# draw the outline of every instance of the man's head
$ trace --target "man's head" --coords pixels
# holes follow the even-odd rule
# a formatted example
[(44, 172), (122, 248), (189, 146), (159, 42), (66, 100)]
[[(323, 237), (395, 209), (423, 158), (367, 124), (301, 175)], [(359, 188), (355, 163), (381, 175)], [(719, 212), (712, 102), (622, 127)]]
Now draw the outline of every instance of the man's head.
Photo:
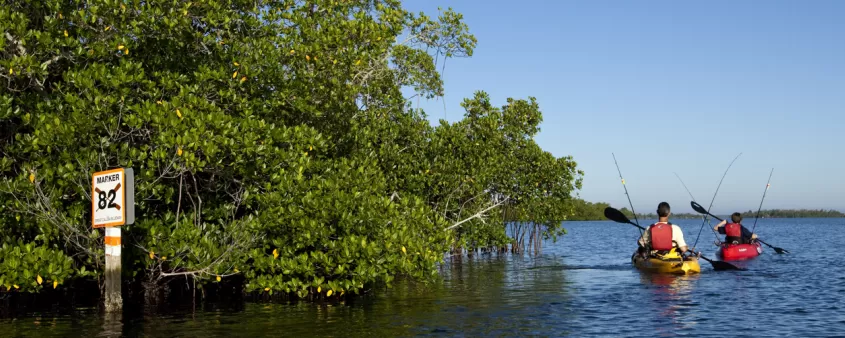
[(731, 215), (731, 219), (733, 223), (739, 223), (742, 221), (742, 217), (740, 213), (736, 212)]
[(662, 202), (658, 205), (657, 212), (658, 216), (662, 218), (663, 217), (668, 217), (670, 213), (670, 205), (666, 202)]

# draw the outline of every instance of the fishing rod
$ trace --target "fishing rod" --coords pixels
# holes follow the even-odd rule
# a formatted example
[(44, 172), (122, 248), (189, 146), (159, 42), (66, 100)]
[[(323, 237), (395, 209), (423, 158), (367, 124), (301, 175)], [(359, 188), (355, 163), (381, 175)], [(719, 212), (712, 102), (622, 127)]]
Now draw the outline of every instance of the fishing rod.
[(770, 182), (773, 172), (773, 167), (771, 171), (770, 170), (770, 175), (767, 181), (766, 187), (757, 212), (755, 219), (754, 225), (751, 232), (753, 233), (755, 228), (756, 228), (757, 221), (759, 217), (764, 199), (765, 199), (766, 194), (770, 186)]
[(638, 221), (637, 216), (630, 198), (630, 196), (628, 192), (626, 187), (624, 178), (622, 176), (621, 171), (619, 168), (618, 163), (615, 157), (615, 154), (612, 153), (615, 165), (616, 165), (621, 181), (632, 212), (635, 219), (636, 224), (640, 230), (642, 237), (644, 231), (642, 227), (640, 227)]
[[(773, 168), (772, 168), (762, 199), (755, 218), (755, 222), (751, 232), (753, 236), (753, 234), (761, 211), (763, 201), (770, 186), (770, 182), (773, 171)], [(757, 241), (764, 244), (769, 247), (775, 250), (779, 254), (789, 253), (789, 251), (782, 248), (773, 246), (765, 242), (758, 238), (757, 237)]]
[[(687, 187), (683, 181), (677, 173), (674, 173), (675, 175), (679, 180), (693, 201), (697, 202), (693, 195), (692, 195), (690, 191)], [(711, 230), (716, 238), (717, 241), (719, 241), (719, 239), (718, 234), (714, 231), (713, 231), (711, 227)], [(705, 215), (702, 215), (703, 219), (707, 220)]]
[(697, 238), (692, 247), (696, 247), (698, 241), (700, 237), (701, 230), (702, 230), (705, 223), (707, 222), (710, 211), (717, 195), (721, 185), (726, 175), (733, 164), (741, 155), (741, 151), (733, 160), (729, 165), (722, 177), (711, 201), (710, 205), (707, 210), (707, 214), (700, 228)]

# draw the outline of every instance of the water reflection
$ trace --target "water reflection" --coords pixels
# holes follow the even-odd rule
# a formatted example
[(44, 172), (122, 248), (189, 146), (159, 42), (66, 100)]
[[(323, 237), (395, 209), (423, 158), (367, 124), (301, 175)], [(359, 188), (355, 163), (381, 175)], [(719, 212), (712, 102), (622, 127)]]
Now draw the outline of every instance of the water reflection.
[(103, 315), (102, 331), (96, 337), (121, 337), (123, 330), (122, 313), (108, 313)]
[(648, 292), (651, 302), (656, 308), (654, 312), (659, 315), (659, 320), (655, 321), (655, 327), (662, 336), (671, 336), (680, 330), (693, 328), (697, 323), (689, 313), (691, 307), (697, 305), (692, 297), (695, 283), (701, 278), (701, 274), (685, 275), (674, 275), (640, 272), (640, 281)]

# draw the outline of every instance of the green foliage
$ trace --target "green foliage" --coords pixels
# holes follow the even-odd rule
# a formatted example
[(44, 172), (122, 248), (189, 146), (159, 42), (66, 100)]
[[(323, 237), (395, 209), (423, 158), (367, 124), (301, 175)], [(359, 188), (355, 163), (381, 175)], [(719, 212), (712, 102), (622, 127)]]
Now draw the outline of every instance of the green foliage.
[(299, 295), (356, 292), (375, 283), (389, 283), (399, 275), (425, 280), (450, 247), (471, 248), (508, 244), (498, 207), (506, 205), (518, 219), (545, 223), (549, 237), (562, 233), (560, 222), (571, 214), (570, 191), (580, 188), (580, 173), (571, 157), (557, 158), (539, 148), (533, 140), (542, 118), (537, 101), (508, 99), (507, 105), (495, 109), (483, 92), (464, 102), (465, 120), (431, 127), (422, 111), (410, 109), (400, 89), (408, 86), (427, 98), (442, 95), (443, 87), (436, 63), (443, 58), (471, 56), (476, 43), (459, 14), (447, 9), (436, 19), (407, 12), (394, 0), (251, 1), (147, 2), (100, 0), (80, 4), (51, 0), (0, 7), (0, 198), (0, 235), (14, 257), (46, 263), (20, 271), (6, 255), (0, 256), (0, 277), (24, 287), (33, 273), (54, 280), (89, 276), (103, 267), (103, 230), (90, 230), (91, 173), (118, 167), (135, 168), (137, 224), (124, 227), (124, 269), (153, 289), (175, 276), (189, 276), (201, 286), (238, 273), (246, 277), (246, 289)]
[(31, 242), (25, 243), (19, 242), (5, 242), (0, 249), (0, 256), (2, 260), (0, 264), (0, 285), (4, 286), (7, 291), (17, 290), (24, 291), (38, 291), (46, 287), (56, 287), (72, 276), (85, 276), (91, 274), (83, 268), (75, 272), (72, 266), (72, 260), (61, 251)]

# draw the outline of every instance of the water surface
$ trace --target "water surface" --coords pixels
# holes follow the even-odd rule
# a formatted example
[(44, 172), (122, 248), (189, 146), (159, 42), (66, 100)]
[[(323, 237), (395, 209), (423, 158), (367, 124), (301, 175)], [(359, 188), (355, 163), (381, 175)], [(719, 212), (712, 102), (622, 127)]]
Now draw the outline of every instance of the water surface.
[[(0, 332), (10, 336), (243, 337), (269, 336), (322, 337), (378, 336), (621, 336), (702, 337), (745, 336), (820, 337), (845, 336), (845, 264), (837, 259), (845, 246), (845, 219), (766, 219), (759, 222), (756, 231), (768, 243), (789, 250), (791, 254), (779, 255), (766, 246), (761, 256), (742, 264), (748, 271), (714, 271), (709, 263), (702, 260), (702, 274), (682, 277), (644, 274), (632, 268), (629, 259), (639, 232), (634, 227), (610, 222), (566, 222), (568, 233), (556, 243), (546, 242), (540, 257), (493, 254), (455, 258), (441, 268), (442, 282), (431, 286), (403, 282), (347, 304), (319, 305), (308, 303), (286, 304), (245, 303), (227, 307), (208, 305), (189, 306), (110, 320), (92, 310), (80, 310), (67, 314), (36, 314), (0, 321)], [(710, 259), (715, 259), (714, 235), (706, 224), (697, 245)], [(687, 244), (694, 244), (701, 220), (677, 220), (684, 230)]]

